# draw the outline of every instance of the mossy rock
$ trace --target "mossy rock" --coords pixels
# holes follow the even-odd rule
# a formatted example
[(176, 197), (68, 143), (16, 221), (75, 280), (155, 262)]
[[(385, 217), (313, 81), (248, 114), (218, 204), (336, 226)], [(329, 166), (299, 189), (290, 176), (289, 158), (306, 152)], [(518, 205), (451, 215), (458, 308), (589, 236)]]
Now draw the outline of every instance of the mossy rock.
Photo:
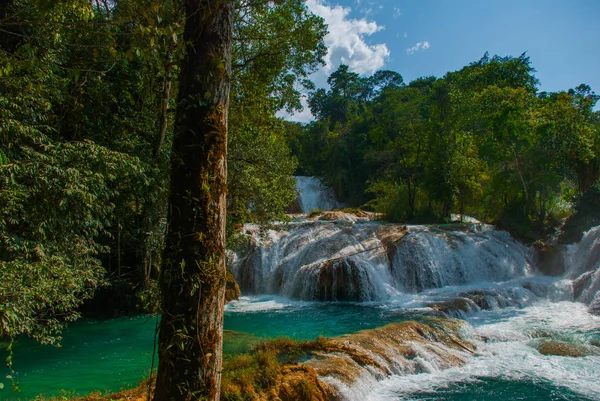
[(432, 302), (427, 304), (427, 306), (435, 310), (443, 313), (449, 316), (451, 316), (458, 312), (464, 312), (466, 313), (474, 309), (475, 304), (472, 300), (465, 298), (456, 298), (449, 300)]
[(551, 340), (553, 341), (541, 342), (537, 347), (538, 351), (543, 355), (567, 356), (570, 357), (582, 357), (592, 355), (591, 351), (584, 346), (563, 341)]
[(248, 352), (253, 349), (256, 345), (262, 341), (262, 339), (252, 334), (248, 333), (240, 332), (229, 330), (224, 330), (223, 335), (223, 352), (226, 356), (228, 354), (230, 355), (243, 353)]
[(232, 273), (227, 268), (226, 282), (226, 286), (225, 299), (226, 303), (235, 300), (239, 299), (241, 293), (240, 288), (234, 277)]

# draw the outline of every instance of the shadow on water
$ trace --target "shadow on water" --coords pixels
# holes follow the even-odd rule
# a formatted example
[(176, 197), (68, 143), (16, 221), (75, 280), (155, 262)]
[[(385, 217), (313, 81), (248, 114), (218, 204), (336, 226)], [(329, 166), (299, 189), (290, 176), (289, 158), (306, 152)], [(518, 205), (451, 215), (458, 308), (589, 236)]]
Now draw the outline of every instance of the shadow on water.
[(475, 378), (468, 382), (458, 382), (452, 383), (446, 387), (439, 387), (426, 391), (407, 394), (397, 394), (397, 400), (442, 401), (498, 401), (502, 400), (525, 401), (537, 401), (541, 400), (554, 401), (594, 401), (596, 398), (589, 398), (573, 392), (568, 389), (555, 385), (548, 381), (542, 380), (529, 380), (517, 381), (492, 378)]

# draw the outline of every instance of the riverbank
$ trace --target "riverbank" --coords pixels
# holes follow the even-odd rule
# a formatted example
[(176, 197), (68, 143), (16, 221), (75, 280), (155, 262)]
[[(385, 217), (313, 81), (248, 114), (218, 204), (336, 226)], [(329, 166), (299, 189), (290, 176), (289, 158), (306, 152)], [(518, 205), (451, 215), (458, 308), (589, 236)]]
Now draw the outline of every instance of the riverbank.
[[(314, 340), (302, 341), (281, 338), (260, 342), (250, 352), (225, 357), (223, 369), (221, 399), (225, 401), (246, 400), (327, 400), (349, 399), (348, 391), (358, 382), (369, 380), (374, 382), (393, 375), (413, 374), (426, 371), (421, 361), (433, 361), (440, 370), (463, 365), (475, 350), (475, 346), (459, 334), (467, 324), (462, 321), (440, 317), (431, 317), (422, 322), (413, 321), (389, 324), (383, 327), (332, 338), (320, 337)], [(84, 397), (70, 398), (74, 401), (139, 401), (151, 399), (155, 379), (147, 379), (134, 388), (111, 394), (93, 393)], [(44, 401), (64, 401), (65, 397), (45, 398)]]

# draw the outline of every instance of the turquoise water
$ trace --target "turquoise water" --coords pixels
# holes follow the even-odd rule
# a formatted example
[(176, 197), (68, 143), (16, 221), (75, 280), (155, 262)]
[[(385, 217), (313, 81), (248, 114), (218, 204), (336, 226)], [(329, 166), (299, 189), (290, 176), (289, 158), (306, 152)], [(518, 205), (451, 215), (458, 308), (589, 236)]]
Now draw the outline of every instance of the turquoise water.
[(37, 345), (31, 341), (25, 340), (18, 341), (15, 347), (13, 361), (14, 376), (22, 392), (17, 393), (10, 392), (10, 380), (3, 380), (7, 372), (4, 368), (0, 373), (5, 389), (0, 391), (0, 400), (28, 400), (40, 394), (53, 395), (61, 394), (61, 390), (68, 390), (67, 394), (87, 394), (93, 391), (115, 390), (135, 386), (140, 380), (148, 375), (151, 365), (155, 326), (155, 317), (121, 318), (97, 321), (85, 320), (74, 323), (65, 331), (61, 348)]
[[(474, 330), (472, 337), (478, 346), (479, 354), (463, 367), (386, 379), (373, 388), (357, 389), (357, 399), (374, 401), (421, 400), (489, 401), (504, 400), (600, 400), (600, 357), (572, 358), (540, 355), (534, 348), (536, 337), (543, 329), (544, 336), (585, 344), (600, 341), (600, 318), (590, 315), (582, 304), (568, 302), (556, 303), (544, 302), (521, 308), (512, 308), (478, 313), (469, 318)], [(22, 393), (10, 393), (10, 382), (4, 378), (6, 371), (0, 371), (0, 380), (7, 388), (0, 390), (0, 400), (31, 400), (39, 394), (56, 395), (65, 389), (70, 394), (85, 394), (95, 391), (113, 391), (133, 386), (150, 373), (156, 317), (139, 316), (106, 320), (83, 320), (72, 325), (65, 333), (62, 348), (42, 347), (24, 339), (15, 346), (14, 367)], [(320, 335), (333, 336), (381, 326), (390, 322), (419, 319), (432, 310), (402, 304), (385, 304), (323, 303), (300, 302), (271, 297), (247, 297), (226, 307), (225, 329), (247, 333), (242, 335), (226, 334), (225, 353), (239, 352), (252, 340), (283, 335), (299, 339), (311, 339)]]
[(312, 339), (322, 336), (330, 337), (383, 326), (388, 323), (419, 319), (426, 314), (431, 314), (431, 310), (422, 312), (414, 309), (399, 309), (382, 304), (372, 303), (344, 303), (304, 302), (290, 301), (284, 298), (277, 298), (270, 296), (257, 296), (252, 298), (244, 297), (240, 300), (229, 305), (225, 315), (225, 328), (229, 330), (240, 331), (253, 334), (259, 337), (269, 338), (283, 336), (299, 339)]
[[(152, 355), (156, 318), (151, 316), (140, 316), (101, 320), (83, 320), (75, 323), (65, 332), (61, 348), (40, 346), (28, 340), (20, 340), (15, 347), (14, 364), (15, 378), (22, 392), (10, 393), (10, 380), (4, 379), (8, 371), (0, 369), (0, 382), (4, 383), (5, 389), (0, 391), (0, 400), (29, 400), (40, 394), (55, 395), (63, 393), (84, 395), (94, 391), (114, 391), (135, 386), (141, 379), (148, 377), (152, 363)], [(321, 336), (333, 336), (376, 327), (392, 322), (419, 318), (420, 313), (394, 311), (381, 305), (352, 304), (301, 303), (270, 297), (253, 297), (231, 304), (225, 315), (225, 329), (251, 334), (258, 339), (286, 336), (298, 339), (311, 339)], [(224, 353), (240, 352), (248, 342), (248, 336), (229, 335), (225, 336)]]

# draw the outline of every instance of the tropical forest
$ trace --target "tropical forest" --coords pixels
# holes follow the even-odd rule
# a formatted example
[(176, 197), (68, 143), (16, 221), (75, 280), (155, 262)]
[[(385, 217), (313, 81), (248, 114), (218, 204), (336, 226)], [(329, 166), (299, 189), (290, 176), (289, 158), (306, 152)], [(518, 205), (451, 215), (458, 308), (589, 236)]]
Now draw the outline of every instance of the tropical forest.
[[(321, 0), (0, 0), (0, 400), (71, 401), (227, 401), (600, 400), (600, 97), (585, 79), (556, 91), (545, 86), (527, 49), (512, 55), (485, 50), (440, 73), (403, 76), (403, 67), (376, 61), (377, 50), (391, 61), (388, 49), (362, 40), (385, 30), (372, 21), (376, 1), (358, 17), (349, 14), (361, 1), (344, 6)], [(434, 46), (422, 41), (405, 51), (405, 59), (423, 54)], [(352, 53), (371, 50), (371, 68), (359, 63)], [(361, 42), (350, 50), (352, 30), (341, 32), (343, 25), (357, 27)], [(393, 6), (390, 21), (403, 19), (400, 8)]]

